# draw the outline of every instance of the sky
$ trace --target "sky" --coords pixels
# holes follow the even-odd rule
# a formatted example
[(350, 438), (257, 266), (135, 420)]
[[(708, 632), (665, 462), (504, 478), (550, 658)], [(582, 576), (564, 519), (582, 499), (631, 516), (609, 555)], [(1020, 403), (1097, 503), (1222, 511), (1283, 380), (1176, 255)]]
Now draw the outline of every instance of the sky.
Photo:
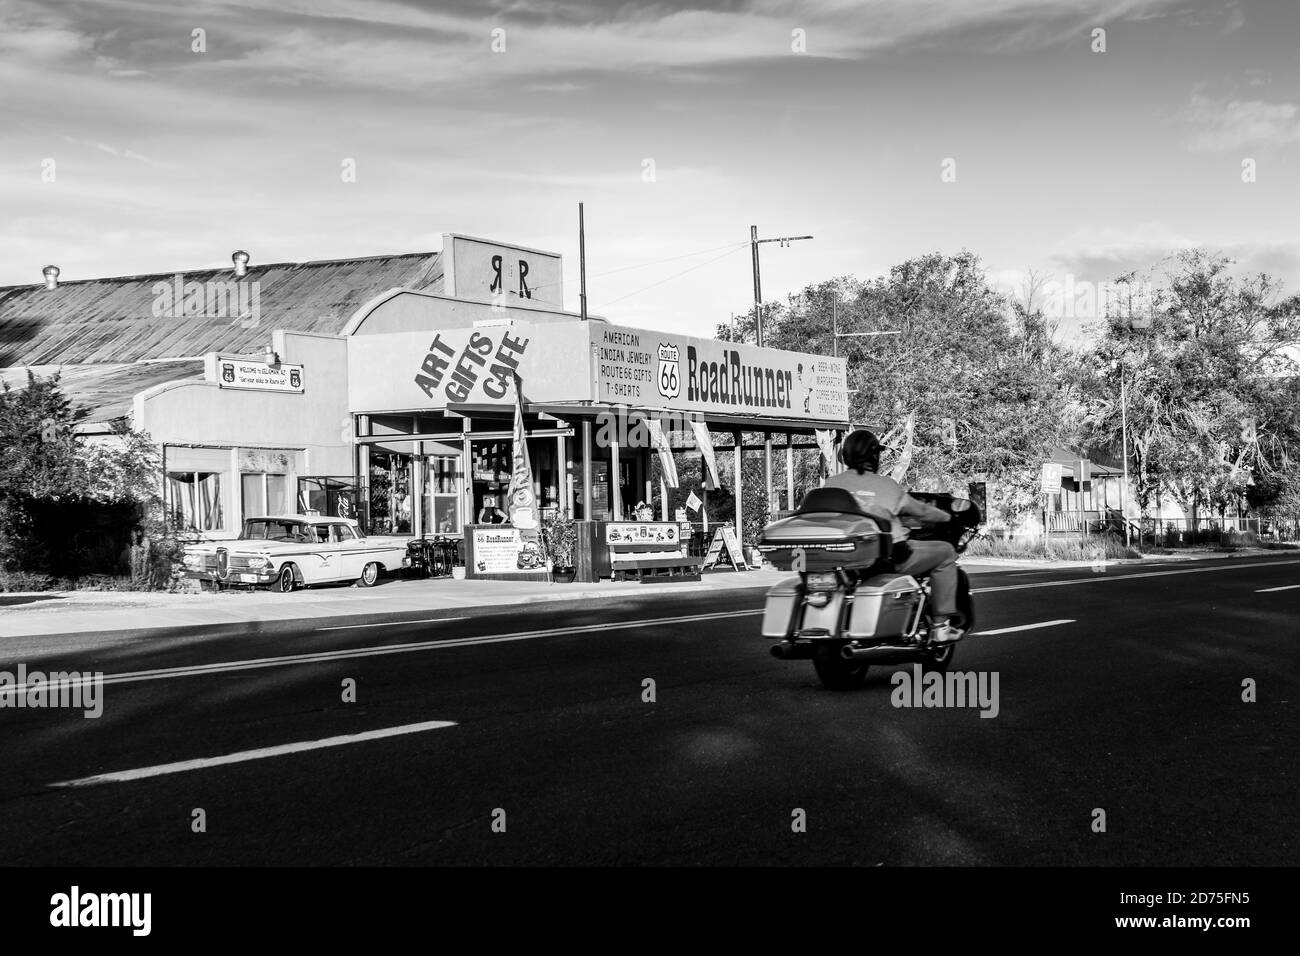
[[(1286, 0), (859, 0), (600, 3), (589, 0), (450, 0), (434, 3), (352, 0), (234, 0), (185, 3), (0, 1), (0, 285), (40, 282), (45, 264), (58, 264), (63, 280), (220, 267), (238, 247), (263, 263), (438, 250), (445, 231), (480, 236), (564, 254), (567, 307), (578, 308), (577, 202), (585, 203), (589, 311), (621, 324), (702, 335), (752, 306), (749, 225), (763, 238), (812, 234), (812, 240), (761, 246), (764, 299), (782, 299), (809, 284), (848, 273), (867, 280), (914, 255), (972, 250), (1000, 289), (1017, 295), (1028, 272), (1080, 289), (1198, 245), (1232, 256), (1242, 272), (1266, 271), (1300, 292), (1300, 3)], [(1090, 317), (1058, 301), (1066, 336)]]

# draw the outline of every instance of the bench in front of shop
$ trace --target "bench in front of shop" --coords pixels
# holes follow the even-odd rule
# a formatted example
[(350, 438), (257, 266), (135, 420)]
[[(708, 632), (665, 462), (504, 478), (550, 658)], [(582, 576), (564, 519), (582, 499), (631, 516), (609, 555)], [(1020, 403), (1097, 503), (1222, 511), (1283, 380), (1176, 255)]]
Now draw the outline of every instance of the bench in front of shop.
[(634, 577), (642, 581), (665, 577), (681, 580), (699, 580), (702, 559), (682, 554), (680, 549), (666, 551), (660, 543), (610, 543), (609, 548), (612, 579), (616, 581)]

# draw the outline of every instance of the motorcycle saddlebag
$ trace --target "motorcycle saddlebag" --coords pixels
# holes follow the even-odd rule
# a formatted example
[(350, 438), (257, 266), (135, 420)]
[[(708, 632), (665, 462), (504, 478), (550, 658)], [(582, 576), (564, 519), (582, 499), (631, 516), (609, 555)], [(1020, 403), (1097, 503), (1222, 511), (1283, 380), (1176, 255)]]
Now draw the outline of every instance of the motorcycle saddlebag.
[(795, 617), (803, 598), (799, 577), (784, 579), (771, 588), (767, 593), (761, 633), (766, 638), (784, 638), (791, 633), (795, 622)]
[(853, 603), (846, 636), (856, 639), (868, 638), (883, 639), (902, 637), (909, 631), (921, 600), (922, 590), (917, 581), (909, 575), (886, 573), (872, 576), (858, 585), (854, 593)]

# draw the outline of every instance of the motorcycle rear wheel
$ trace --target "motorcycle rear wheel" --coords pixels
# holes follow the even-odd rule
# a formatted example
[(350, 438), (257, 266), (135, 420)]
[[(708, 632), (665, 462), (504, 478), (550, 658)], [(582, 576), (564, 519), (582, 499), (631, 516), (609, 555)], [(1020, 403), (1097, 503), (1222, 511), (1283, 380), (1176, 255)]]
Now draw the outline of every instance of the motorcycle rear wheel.
[(815, 671), (823, 686), (832, 691), (848, 691), (858, 689), (863, 685), (869, 668), (868, 664), (845, 660), (841, 655), (841, 645), (828, 642), (817, 648), (812, 658)]
[(956, 642), (949, 642), (928, 650), (921, 661), (922, 673), (946, 673), (955, 653)]

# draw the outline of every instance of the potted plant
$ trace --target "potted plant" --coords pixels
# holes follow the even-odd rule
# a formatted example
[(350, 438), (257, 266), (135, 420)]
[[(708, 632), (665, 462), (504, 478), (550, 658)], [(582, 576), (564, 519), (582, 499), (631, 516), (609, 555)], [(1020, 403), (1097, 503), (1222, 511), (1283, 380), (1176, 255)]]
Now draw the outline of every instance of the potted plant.
[(552, 568), (552, 579), (567, 584), (573, 581), (575, 573), (576, 522), (570, 518), (558, 516), (548, 518), (543, 521), (541, 527), (542, 548)]

